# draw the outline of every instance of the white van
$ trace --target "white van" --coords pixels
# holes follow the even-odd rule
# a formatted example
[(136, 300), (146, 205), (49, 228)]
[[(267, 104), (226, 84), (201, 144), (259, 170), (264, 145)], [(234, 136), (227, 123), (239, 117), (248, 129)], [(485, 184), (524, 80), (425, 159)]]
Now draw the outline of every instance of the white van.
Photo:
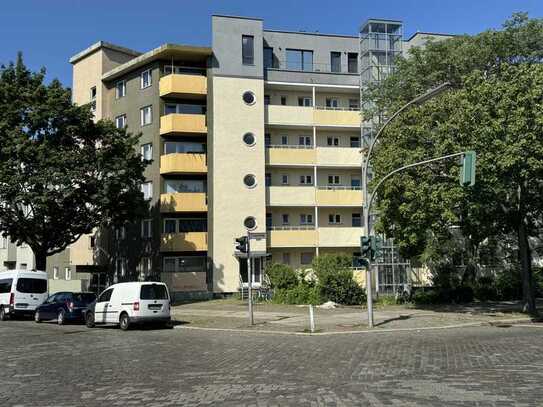
[(128, 282), (122, 283), (114, 284), (102, 292), (94, 303), (90, 305), (86, 313), (85, 319), (87, 327), (91, 328), (98, 324), (118, 324), (122, 330), (127, 330), (132, 324), (149, 323), (160, 323), (166, 326), (171, 326), (170, 305), (170, 299), (167, 287), (163, 282)]
[(33, 315), (36, 308), (46, 300), (48, 296), (48, 284), (47, 273), (40, 271), (18, 270), (11, 270), (0, 272), (0, 320), (4, 322), (9, 316), (28, 315)]

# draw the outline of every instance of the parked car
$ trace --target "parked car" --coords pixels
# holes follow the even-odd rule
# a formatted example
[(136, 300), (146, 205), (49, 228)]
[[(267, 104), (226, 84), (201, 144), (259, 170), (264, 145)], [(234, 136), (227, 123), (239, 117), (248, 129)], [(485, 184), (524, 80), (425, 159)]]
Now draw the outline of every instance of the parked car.
[(89, 292), (59, 292), (52, 295), (42, 304), (37, 307), (34, 316), (34, 320), (38, 323), (45, 320), (51, 320), (56, 319), (58, 324), (62, 325), (68, 322), (85, 322), (85, 314), (89, 305), (93, 303), (96, 299), (96, 294)]
[(159, 323), (165, 326), (171, 326), (170, 305), (170, 297), (166, 284), (159, 282), (130, 282), (126, 283), (120, 283), (112, 285), (101, 293), (95, 303), (90, 305), (86, 314), (86, 323), (87, 327), (92, 328), (97, 324), (118, 324), (122, 330), (126, 330), (131, 326), (135, 324), (154, 323)]
[(9, 271), (0, 272), (0, 320), (4, 321), (11, 316), (33, 315), (36, 307), (42, 303), (48, 296), (48, 286), (47, 273), (40, 271), (18, 270), (11, 270)]

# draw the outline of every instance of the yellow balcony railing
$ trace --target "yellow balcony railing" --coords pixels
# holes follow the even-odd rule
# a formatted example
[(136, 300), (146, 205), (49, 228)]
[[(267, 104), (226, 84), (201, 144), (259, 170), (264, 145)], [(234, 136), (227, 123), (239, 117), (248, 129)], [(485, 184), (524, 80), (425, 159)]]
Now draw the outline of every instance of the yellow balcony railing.
[(301, 228), (299, 229), (294, 228), (290, 229), (279, 229), (277, 230), (273, 229), (268, 232), (268, 247), (315, 247), (317, 244), (317, 234), (316, 230), (311, 228), (305, 229)]
[(271, 146), (271, 147), (266, 148), (266, 164), (271, 165), (311, 165), (315, 163), (315, 149), (311, 148), (288, 148)]
[(190, 96), (205, 96), (207, 93), (207, 77), (202, 75), (178, 74), (171, 74), (166, 76), (161, 77), (159, 83), (159, 91), (161, 97), (180, 97), (189, 95)]
[(160, 209), (161, 213), (186, 212), (205, 212), (208, 210), (205, 193), (191, 192), (184, 192), (182, 193), (169, 193), (161, 194), (161, 198)]
[(169, 114), (160, 117), (160, 135), (175, 133), (196, 133), (198, 134), (207, 133), (206, 116), (203, 114), (174, 114)]
[(363, 233), (363, 227), (319, 227), (318, 232), (319, 247), (360, 247), (360, 238)]
[(326, 109), (322, 109), (316, 108), (314, 111), (314, 121), (315, 125), (320, 126), (350, 127), (359, 127), (361, 123), (361, 118), (359, 110), (344, 110)]
[(172, 153), (160, 157), (160, 174), (181, 174), (188, 173), (186, 174), (206, 173), (207, 171), (206, 153)]
[(315, 206), (315, 188), (312, 186), (271, 186), (266, 188), (266, 204), (270, 206)]
[(265, 111), (265, 124), (288, 125), (304, 125), (309, 126), (313, 125), (313, 107), (288, 106), (280, 105), (267, 105)]
[(168, 252), (189, 251), (206, 251), (208, 248), (208, 241), (207, 232), (188, 232), (184, 233), (161, 234), (161, 245), (160, 250)]
[(324, 187), (317, 189), (316, 197), (317, 205), (320, 206), (362, 206), (362, 190), (357, 190), (341, 188), (336, 188), (328, 189)]
[(317, 147), (317, 165), (321, 166), (348, 167), (361, 167), (362, 157), (360, 148), (342, 147)]

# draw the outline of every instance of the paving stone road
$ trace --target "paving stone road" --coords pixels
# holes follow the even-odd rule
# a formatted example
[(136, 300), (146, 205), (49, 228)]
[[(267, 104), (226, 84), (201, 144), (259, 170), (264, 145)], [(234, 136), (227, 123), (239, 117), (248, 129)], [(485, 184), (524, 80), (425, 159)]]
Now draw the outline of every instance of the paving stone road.
[(31, 321), (8, 321), (0, 323), (0, 406), (128, 406), (242, 405), (265, 406), (293, 405), (300, 406), (328, 405), (335, 406), (543, 406), (543, 327), (480, 327), (446, 330), (303, 337), (271, 334), (218, 332), (185, 329), (181, 326), (172, 330), (134, 330), (123, 332), (115, 328), (98, 328), (89, 330), (83, 326), (58, 326), (53, 323), (36, 324)]

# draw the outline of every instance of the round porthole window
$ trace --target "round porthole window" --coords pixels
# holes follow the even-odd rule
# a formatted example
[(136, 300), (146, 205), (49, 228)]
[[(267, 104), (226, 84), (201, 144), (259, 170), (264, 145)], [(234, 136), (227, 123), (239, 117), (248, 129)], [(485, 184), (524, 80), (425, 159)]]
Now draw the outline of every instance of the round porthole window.
[(246, 186), (246, 187), (251, 188), (255, 187), (257, 182), (256, 181), (256, 177), (250, 173), (243, 178), (243, 181)]
[(245, 228), (252, 230), (256, 228), (256, 220), (254, 217), (250, 216), (245, 218), (244, 223)]
[(256, 99), (256, 97), (254, 93), (250, 91), (245, 91), (242, 96), (243, 100), (246, 104), (251, 105), (255, 103)]
[(243, 139), (244, 143), (248, 146), (252, 146), (255, 144), (256, 138), (255, 140), (255, 135), (252, 133), (248, 132), (243, 135)]

